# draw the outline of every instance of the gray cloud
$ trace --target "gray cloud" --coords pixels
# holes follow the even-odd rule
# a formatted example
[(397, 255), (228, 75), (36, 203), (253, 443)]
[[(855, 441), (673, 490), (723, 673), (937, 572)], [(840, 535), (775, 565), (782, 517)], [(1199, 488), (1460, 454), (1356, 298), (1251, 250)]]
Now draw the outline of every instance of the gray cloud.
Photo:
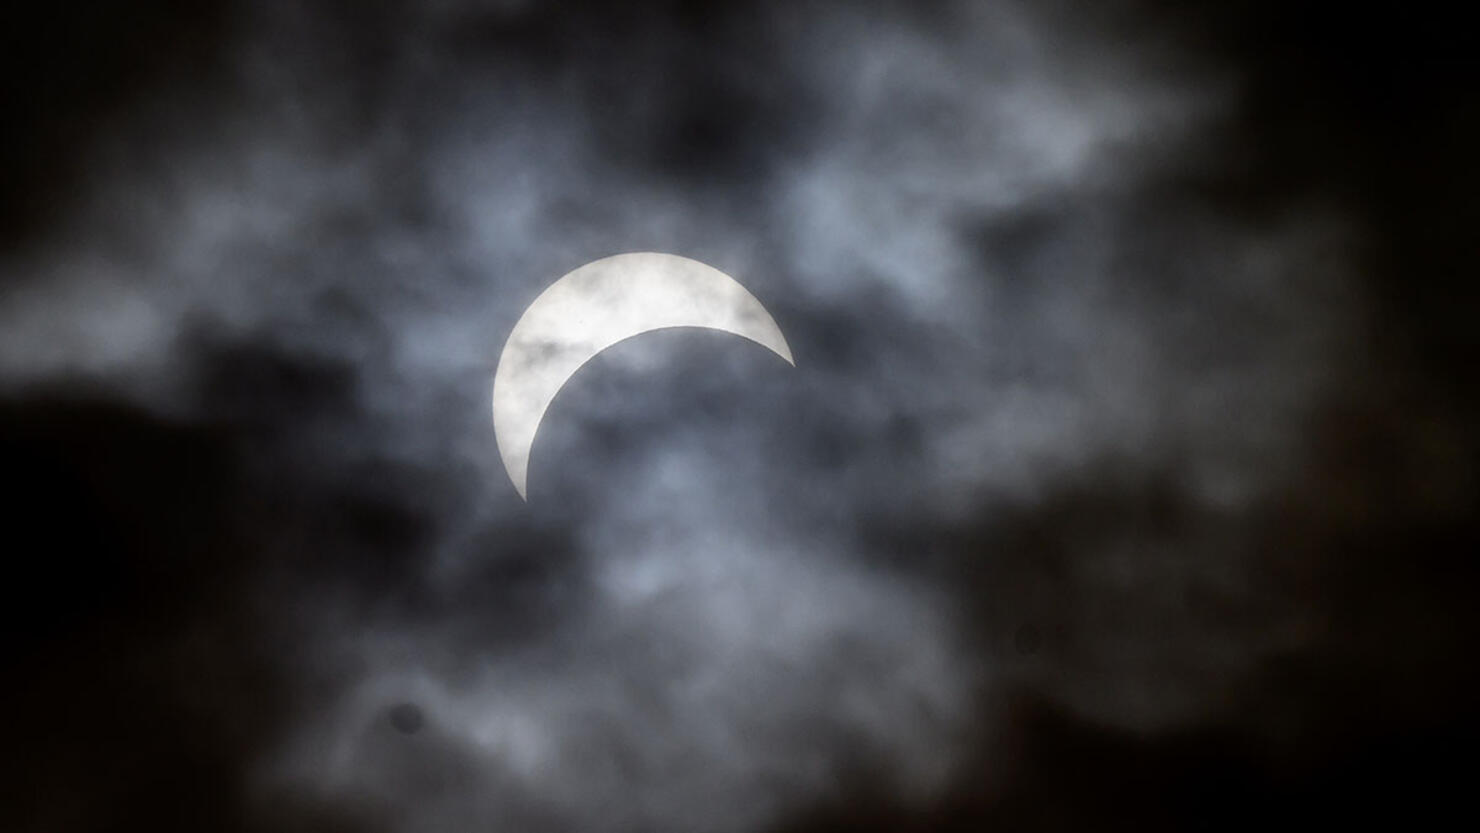
[[(252, 530), (252, 542), (288, 565), (299, 551), (330, 574), (294, 585), (295, 567), (264, 569), (243, 586), (294, 705), (248, 770), (257, 814), (288, 799), (360, 808), (387, 829), (759, 830), (842, 793), (863, 772), (904, 805), (927, 806), (960, 780), (1007, 717), (998, 695), (1023, 690), (1108, 731), (1164, 732), (1217, 720), (1274, 658), (1313, 649), (1327, 615), (1270, 578), (1257, 513), (1310, 477), (1309, 426), (1361, 371), (1368, 315), (1354, 221), (1338, 203), (1306, 196), (1267, 216), (1238, 216), (1185, 184), (1220, 171), (1244, 82), (1236, 68), (1168, 42), (1023, 3), (772, 7), (683, 15), (521, 3), (436, 2), (338, 14), (281, 2), (240, 10), (209, 105), (185, 83), (132, 113), (96, 155), (97, 179), (56, 243), (10, 259), (18, 281), (0, 297), (0, 384), (10, 396), (47, 384), (83, 384), (183, 424), (274, 425), (250, 446), (250, 490), (281, 491), (318, 508), (345, 494), (407, 521), (407, 534), (343, 535), (313, 507), (299, 526)], [(501, 470), (486, 409), (495, 358), (520, 311), (549, 281), (595, 257), (632, 250), (670, 250), (734, 274), (772, 310), (797, 356), (794, 371), (754, 345), (706, 333), (663, 333), (616, 346), (579, 373), (556, 401), (535, 445), (528, 507)], [(238, 379), (233, 352), (311, 369), (300, 395)], [(423, 731), (398, 734), (385, 716), (400, 701), (426, 713)]]

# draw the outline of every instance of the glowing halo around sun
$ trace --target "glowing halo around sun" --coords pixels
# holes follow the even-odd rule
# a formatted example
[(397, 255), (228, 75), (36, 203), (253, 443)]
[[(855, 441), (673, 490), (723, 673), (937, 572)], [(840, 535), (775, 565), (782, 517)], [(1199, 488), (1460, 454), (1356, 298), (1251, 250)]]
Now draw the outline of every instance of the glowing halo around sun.
[(541, 419), (561, 388), (580, 367), (606, 348), (633, 336), (663, 328), (692, 327), (720, 330), (744, 337), (768, 348), (794, 367), (791, 351), (776, 322), (755, 297), (730, 276), (701, 262), (670, 254), (643, 252), (617, 255), (591, 262), (563, 276), (537, 297), (515, 325), (502, 352), (493, 382), (492, 405), (495, 435), (503, 463), (519, 495), (526, 500), (530, 453)]

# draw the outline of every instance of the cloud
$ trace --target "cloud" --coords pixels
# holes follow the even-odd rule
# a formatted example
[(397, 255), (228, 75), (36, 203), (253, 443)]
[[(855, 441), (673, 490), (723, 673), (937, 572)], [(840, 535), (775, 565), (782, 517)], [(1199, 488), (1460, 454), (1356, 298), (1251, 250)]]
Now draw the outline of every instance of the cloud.
[[(1309, 475), (1309, 425), (1362, 361), (1360, 324), (1369, 313), (1344, 206), (1312, 196), (1263, 215), (1238, 214), (1200, 188), (1224, 174), (1228, 127), (1245, 94), (1237, 71), (1169, 41), (1028, 4), (762, 5), (754, 10), (444, 2), (338, 12), (259, 3), (232, 29), (212, 104), (178, 91), (131, 115), (97, 154), (98, 178), (56, 239), (6, 263), (20, 279), (0, 297), (0, 387), (13, 398), (46, 385), (99, 385), (107, 397), (229, 435), (243, 460), (241, 527), (262, 563), (240, 590), (290, 701), (266, 750), (245, 764), (259, 816), (286, 799), (363, 808), (387, 829), (759, 830), (846, 791), (861, 771), (903, 804), (923, 807), (957, 785), (981, 749), (1009, 713), (998, 696), (1023, 690), (1107, 731), (1164, 732), (1213, 720), (1270, 658), (1307, 649), (1322, 619), (1282, 594), (1260, 553), (1258, 513)], [(714, 334), (662, 333), (618, 345), (581, 370), (556, 400), (534, 445), (530, 504), (519, 502), (500, 465), (487, 410), (494, 362), (518, 314), (551, 280), (596, 257), (636, 250), (674, 251), (733, 274), (773, 312), (797, 358), (794, 370), (752, 344)], [(398, 731), (387, 715), (400, 702), (426, 715), (420, 732)], [(1033, 633), (1020, 650), (1002, 653), (1003, 634)]]

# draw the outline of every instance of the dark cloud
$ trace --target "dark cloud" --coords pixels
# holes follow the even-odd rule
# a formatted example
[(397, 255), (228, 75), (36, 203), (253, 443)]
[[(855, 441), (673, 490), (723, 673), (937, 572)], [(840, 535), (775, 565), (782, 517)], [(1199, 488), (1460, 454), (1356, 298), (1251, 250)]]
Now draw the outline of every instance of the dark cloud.
[[(1429, 13), (1391, 21), (1324, 4), (995, 3), (431, 3), (84, 4), (40, 13), (6, 53), (5, 154), (15, 171), (0, 227), (0, 415), (16, 532), (6, 593), (7, 711), (19, 723), (2, 824), (16, 830), (162, 829), (416, 831), (451, 829), (723, 831), (1238, 828), (1436, 814), (1462, 794), (1444, 750), (1473, 738), (1475, 420), (1469, 336), (1475, 68), (1459, 29)], [(591, 259), (632, 250), (674, 251), (732, 273), (773, 311), (798, 364), (721, 334), (670, 330), (619, 344), (580, 369), (553, 404), (535, 444), (527, 505), (501, 469), (488, 409), (494, 363), (514, 320), (545, 284)]]

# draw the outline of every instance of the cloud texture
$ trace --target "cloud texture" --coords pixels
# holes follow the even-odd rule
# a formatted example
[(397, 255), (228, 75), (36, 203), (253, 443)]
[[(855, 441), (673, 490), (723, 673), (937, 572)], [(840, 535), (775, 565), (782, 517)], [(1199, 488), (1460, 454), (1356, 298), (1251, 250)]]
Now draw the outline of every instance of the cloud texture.
[[(1356, 556), (1360, 577), (1332, 573), (1333, 556), (1373, 530), (1452, 529), (1474, 496), (1473, 443), (1456, 401), (1432, 398), (1412, 423), (1388, 409), (1405, 367), (1372, 336), (1397, 315), (1386, 309), (1367, 206), (1330, 187), (1279, 182), (1252, 121), (1265, 77), (1234, 48), (1205, 48), (1217, 17), (1157, 15), (1137, 4), (1018, 3), (653, 5), (447, 1), (225, 6), (157, 31), (163, 66), (89, 111), (92, 138), (69, 147), (76, 192), (47, 198), (51, 220), (13, 236), (0, 308), (0, 385), (24, 473), (61, 471), (28, 507), (78, 506), (87, 522), (57, 544), (102, 578), (80, 591), (70, 573), (47, 574), (41, 593), (74, 600), (23, 656), (33, 680), (15, 697), (32, 706), (112, 674), (92, 652), (115, 654), (128, 707), (163, 721), (172, 760), (110, 751), (107, 766), (169, 773), (181, 761), (210, 760), (197, 824), (247, 829), (759, 831), (825, 822), (834, 807), (876, 806), (878, 819), (1036, 819), (1010, 796), (1042, 794), (1038, 763), (1063, 754), (1054, 731), (1139, 740), (1230, 733), (1263, 774), (1267, 750), (1328, 748), (1308, 715), (1330, 686), (1286, 675), (1353, 655), (1356, 681), (1402, 654), (1362, 628), (1392, 552)], [(769, 308), (793, 349), (795, 370), (753, 343), (715, 333), (669, 330), (618, 344), (581, 369), (556, 399), (534, 444), (527, 505), (502, 471), (487, 408), (495, 360), (520, 312), (553, 279), (595, 258), (642, 249), (686, 255), (732, 274)], [(129, 775), (116, 795), (67, 763), (66, 741), (34, 741), (44, 763), (19, 830), (103, 829), (107, 820), (150, 817), (151, 780)], [(148, 748), (150, 732), (94, 717), (76, 732), (109, 749)], [(1452, 635), (1414, 659), (1417, 691), (1429, 691)], [(1393, 448), (1403, 475), (1347, 458), (1367, 442)], [(1462, 632), (1441, 603), (1439, 618), (1403, 633)], [(175, 60), (167, 45), (196, 38), (204, 57)], [(81, 782), (87, 799), (64, 811), (53, 798)], [(1374, 483), (1424, 489), (1404, 504)], [(1069, 773), (1066, 796), (1103, 775)]]

